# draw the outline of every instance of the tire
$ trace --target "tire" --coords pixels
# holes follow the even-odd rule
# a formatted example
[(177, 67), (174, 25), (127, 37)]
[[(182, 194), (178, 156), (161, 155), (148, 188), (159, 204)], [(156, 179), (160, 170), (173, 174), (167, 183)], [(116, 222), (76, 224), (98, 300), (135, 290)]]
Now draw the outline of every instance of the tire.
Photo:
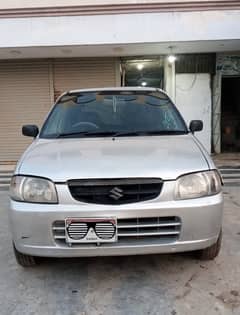
[(37, 258), (33, 256), (24, 254), (20, 252), (16, 249), (15, 245), (13, 243), (13, 247), (15, 256), (17, 263), (23, 267), (32, 267), (36, 265), (37, 263)]
[(217, 242), (209, 247), (201, 250), (197, 252), (197, 257), (202, 260), (213, 260), (217, 257), (219, 253), (221, 248), (222, 238), (222, 230), (221, 230), (218, 237)]

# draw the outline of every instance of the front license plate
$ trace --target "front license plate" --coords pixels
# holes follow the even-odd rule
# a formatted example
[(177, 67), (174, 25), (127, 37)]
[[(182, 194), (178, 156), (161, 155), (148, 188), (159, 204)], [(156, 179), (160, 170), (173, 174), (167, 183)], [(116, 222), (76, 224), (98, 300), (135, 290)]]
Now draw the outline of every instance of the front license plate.
[(117, 219), (113, 217), (108, 218), (65, 218), (65, 227), (66, 241), (69, 243), (98, 243), (117, 242)]

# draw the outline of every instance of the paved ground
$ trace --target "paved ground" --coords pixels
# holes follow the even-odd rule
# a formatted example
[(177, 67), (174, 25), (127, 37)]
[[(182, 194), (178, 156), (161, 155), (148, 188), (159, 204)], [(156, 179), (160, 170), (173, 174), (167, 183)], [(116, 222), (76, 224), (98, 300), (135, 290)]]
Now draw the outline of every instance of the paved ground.
[(219, 167), (229, 166), (229, 164), (232, 168), (239, 167), (240, 167), (240, 153), (222, 153), (220, 154), (213, 154), (212, 157), (216, 165)]
[(220, 255), (214, 262), (201, 262), (186, 255), (158, 255), (150, 256), (73, 259), (58, 260), (54, 259), (44, 260), (42, 264), (35, 268), (23, 269), (16, 264), (11, 247), (11, 239), (7, 225), (7, 192), (1, 191), (0, 196), (0, 315), (118, 315), (148, 315), (174, 315), (231, 314), (240, 315), (240, 200), (239, 187), (225, 187), (225, 210), (223, 247)]

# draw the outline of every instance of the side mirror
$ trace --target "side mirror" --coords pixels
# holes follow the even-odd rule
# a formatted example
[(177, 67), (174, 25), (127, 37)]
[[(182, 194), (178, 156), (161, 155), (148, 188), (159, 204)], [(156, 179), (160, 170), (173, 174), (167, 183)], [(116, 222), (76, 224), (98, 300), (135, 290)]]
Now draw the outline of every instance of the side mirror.
[(24, 125), (22, 128), (22, 134), (25, 136), (34, 137), (34, 138), (38, 135), (39, 131), (38, 127), (35, 125)]
[(192, 133), (199, 131), (202, 131), (203, 127), (203, 122), (200, 120), (192, 120), (190, 123), (189, 128)]

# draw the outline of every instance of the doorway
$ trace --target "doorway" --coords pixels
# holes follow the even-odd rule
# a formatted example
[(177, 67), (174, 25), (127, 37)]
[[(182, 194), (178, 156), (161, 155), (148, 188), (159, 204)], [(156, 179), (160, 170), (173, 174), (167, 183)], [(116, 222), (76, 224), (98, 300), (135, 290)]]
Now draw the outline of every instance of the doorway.
[(236, 152), (240, 152), (240, 76), (236, 76), (232, 77), (223, 77), (222, 80), (221, 103), (221, 152), (227, 152), (225, 153)]
[(160, 57), (142, 58), (136, 58), (133, 57), (129, 58), (122, 58), (121, 66), (122, 70), (122, 86), (132, 86), (134, 87), (138, 86), (145, 87), (150, 87), (163, 88), (164, 76), (164, 58)]

